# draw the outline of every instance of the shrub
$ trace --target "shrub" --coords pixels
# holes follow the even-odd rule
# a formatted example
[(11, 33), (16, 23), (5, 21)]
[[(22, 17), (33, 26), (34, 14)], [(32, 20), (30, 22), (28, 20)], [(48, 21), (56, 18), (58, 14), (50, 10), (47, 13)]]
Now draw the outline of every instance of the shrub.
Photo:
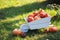
[(60, 4), (60, 0), (47, 0), (48, 2), (48, 3), (52, 4), (53, 3)]

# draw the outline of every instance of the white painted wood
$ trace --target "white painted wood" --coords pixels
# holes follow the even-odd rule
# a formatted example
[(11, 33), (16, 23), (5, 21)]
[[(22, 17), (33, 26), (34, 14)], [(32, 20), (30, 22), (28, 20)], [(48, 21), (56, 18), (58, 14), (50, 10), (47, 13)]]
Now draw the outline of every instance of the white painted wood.
[(31, 22), (27, 22), (27, 18), (25, 18), (25, 20), (27, 24), (29, 29), (33, 30), (34, 29), (38, 29), (48, 27), (50, 23), (51, 17), (48, 17), (44, 18), (37, 20)]

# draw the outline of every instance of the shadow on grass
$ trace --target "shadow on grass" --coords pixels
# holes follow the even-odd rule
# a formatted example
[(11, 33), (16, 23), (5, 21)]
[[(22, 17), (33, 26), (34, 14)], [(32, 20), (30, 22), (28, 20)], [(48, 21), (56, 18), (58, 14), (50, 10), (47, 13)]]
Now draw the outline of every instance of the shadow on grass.
[(36, 40), (60, 40), (60, 30), (56, 31), (58, 32), (51, 33), (47, 33), (47, 35), (41, 38), (42, 37), (38, 37), (38, 39)]
[[(9, 31), (14, 29), (15, 28), (19, 28), (19, 26), (23, 23), (19, 24), (18, 25), (19, 21), (22, 21), (24, 24), (24, 19), (18, 19), (20, 20), (16, 20), (11, 22), (7, 21), (9, 22), (0, 22), (0, 29), (4, 29), (9, 30)], [(16, 26), (16, 24), (17, 24), (17, 25)]]
[[(37, 39), (36, 38), (34, 38), (35, 36), (32, 35), (33, 34), (33, 31), (29, 34), (29, 31), (27, 35), (28, 36), (28, 40), (30, 40), (31, 37), (33, 40), (60, 40), (60, 30), (58, 30), (57, 32), (54, 33), (38, 33), (38, 34), (35, 32), (36, 33), (35, 35), (38, 35), (36, 36), (37, 37)], [(13, 36), (11, 32), (8, 34), (8, 36), (3, 36), (6, 37), (6, 40), (22, 40), (22, 39), (26, 39), (26, 38), (22, 38), (19, 35), (18, 36)], [(46, 34), (45, 36), (42, 35)], [(31, 35), (30, 37), (29, 35)], [(2, 37), (2, 39), (4, 38)], [(29, 34), (29, 35), (28, 34)], [(41, 36), (42, 36), (42, 37)], [(17, 37), (18, 37), (18, 38)], [(17, 38), (17, 39), (16, 38)], [(19, 39), (18, 39), (19, 38)]]
[(25, 13), (32, 12), (30, 11), (38, 10), (40, 8), (45, 9), (47, 4), (47, 2), (45, 1), (43, 2), (39, 3), (41, 2), (35, 2), (30, 4), (22, 5), (24, 6), (13, 7), (5, 8), (0, 10), (0, 11), (4, 13), (6, 18), (9, 17), (13, 17), (19, 15), (23, 15)]
[(27, 32), (27, 36), (31, 37), (34, 36), (38, 34), (39, 36), (39, 34), (43, 34), (43, 32), (40, 28), (39, 30), (37, 29), (35, 30), (30, 30)]

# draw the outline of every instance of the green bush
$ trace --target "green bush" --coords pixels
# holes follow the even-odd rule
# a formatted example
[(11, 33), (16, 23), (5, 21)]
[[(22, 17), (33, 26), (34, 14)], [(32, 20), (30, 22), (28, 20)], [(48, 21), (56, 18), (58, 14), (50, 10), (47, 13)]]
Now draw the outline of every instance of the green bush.
[(60, 0), (46, 0), (50, 3), (53, 3), (60, 4)]

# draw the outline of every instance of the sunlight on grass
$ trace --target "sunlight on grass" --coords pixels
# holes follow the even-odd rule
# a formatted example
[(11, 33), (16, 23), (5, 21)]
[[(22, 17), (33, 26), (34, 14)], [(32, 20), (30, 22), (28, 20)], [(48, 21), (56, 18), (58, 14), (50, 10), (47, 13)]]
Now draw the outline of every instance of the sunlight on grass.
[[(1, 20), (1, 22), (8, 22), (9, 20), (9, 22), (21, 19), (23, 19), (23, 16), (19, 15), (17, 16), (16, 16), (12, 18), (8, 18), (4, 20)], [(26, 14), (25, 13), (25, 15), (26, 15)], [(24, 15), (24, 17), (25, 17), (25, 16)]]
[(52, 16), (56, 15), (57, 11), (56, 13), (56, 10), (52, 9), (53, 10), (47, 9), (44, 10), (48, 13), (48, 14)]
[(60, 26), (56, 26), (58, 27), (58, 30), (60, 30)]
[[(0, 1), (0, 10), (1, 8), (5, 8), (5, 7), (11, 7), (11, 6), (21, 6), (26, 4), (33, 3), (33, 2), (42, 2), (43, 0), (34, 0), (32, 1), (32, 0), (30, 0), (28, 1), (28, 0), (9, 0), (9, 1), (8, 0), (5, 0), (6, 1), (2, 0)], [(45, 0), (44, 1), (45, 1)]]

